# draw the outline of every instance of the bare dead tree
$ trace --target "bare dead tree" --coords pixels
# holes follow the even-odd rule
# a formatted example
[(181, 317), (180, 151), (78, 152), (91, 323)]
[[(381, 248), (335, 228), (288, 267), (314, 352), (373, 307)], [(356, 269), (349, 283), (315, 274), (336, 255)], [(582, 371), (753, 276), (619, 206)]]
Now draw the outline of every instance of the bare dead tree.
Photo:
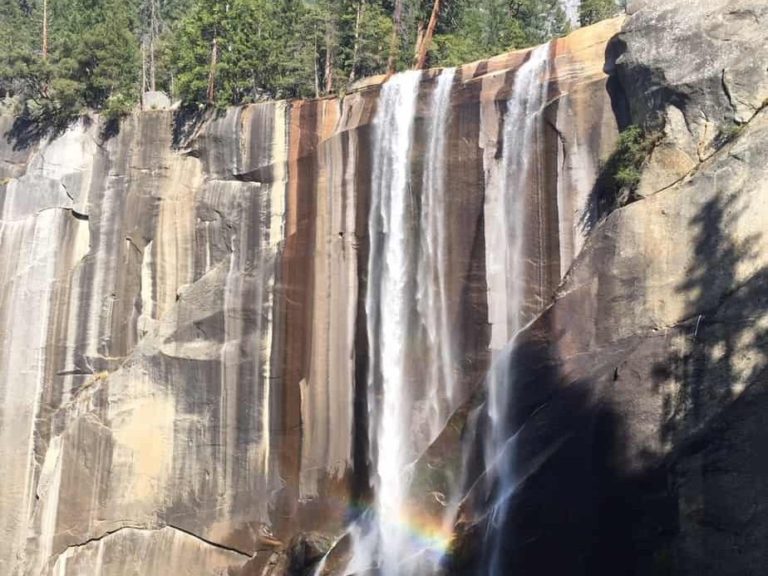
[(358, 2), (356, 15), (354, 40), (351, 67), (349, 78), (349, 83), (351, 83), (355, 80), (357, 63), (361, 38), (361, 27), (365, 4), (365, 0), (359, 0)]
[(43, 0), (43, 12), (42, 35), (42, 58), (45, 60), (48, 56), (48, 0)]
[(427, 54), (430, 47), (439, 18), (439, 15), (441, 7), (441, 0), (434, 0), (433, 8), (427, 28), (421, 39), (418, 51), (414, 65), (415, 69), (424, 69), (426, 62)]
[(157, 28), (156, 11), (156, 0), (150, 0), (150, 34), (149, 57), (150, 64), (149, 69), (149, 83), (151, 91), (156, 91), (156, 77), (155, 54), (155, 44)]
[(313, 58), (314, 72), (314, 90), (316, 98), (320, 98), (320, 67), (319, 60), (318, 43), (317, 38), (318, 36), (317, 25), (316, 23), (313, 35), (313, 40), (314, 48), (313, 52), (314, 56)]
[(334, 31), (332, 22), (328, 21), (326, 24), (326, 30), (325, 39), (326, 43), (325, 50), (325, 69), (324, 71), (325, 85), (324, 94), (329, 94), (333, 92), (334, 76)]
[(141, 43), (142, 76), (142, 84), (141, 95), (143, 100), (144, 94), (147, 90), (147, 64), (146, 66), (147, 59), (146, 54), (147, 50), (146, 45), (146, 40)]
[(217, 37), (214, 36), (212, 43), (209, 75), (207, 93), (207, 100), (209, 104), (214, 104), (216, 96), (215, 90), (216, 78), (216, 72), (218, 53)]
[(420, 53), (421, 47), (425, 33), (425, 27), (423, 22), (419, 20), (417, 23), (417, 28), (416, 41), (414, 47), (413, 66), (415, 67)]

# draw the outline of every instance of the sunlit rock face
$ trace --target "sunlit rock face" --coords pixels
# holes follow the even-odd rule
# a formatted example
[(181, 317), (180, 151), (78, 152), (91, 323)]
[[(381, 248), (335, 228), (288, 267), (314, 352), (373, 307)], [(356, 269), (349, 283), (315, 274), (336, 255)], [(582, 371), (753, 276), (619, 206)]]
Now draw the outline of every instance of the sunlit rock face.
[[(143, 574), (165, 574), (166, 557), (181, 557), (201, 575), (242, 567), (255, 573), (274, 562), (297, 534), (317, 531), (338, 537), (353, 511), (367, 504), (373, 483), (369, 438), (366, 296), (369, 259), (369, 208), (372, 179), (372, 124), (382, 80), (374, 79), (340, 100), (255, 104), (196, 122), (175, 121), (171, 112), (147, 111), (125, 119), (116, 135), (106, 138), (98, 121), (80, 122), (55, 139), (36, 143), (10, 138), (3, 142), (0, 262), (2, 282), (0, 378), (0, 456), (4, 473), (0, 497), (0, 571), (5, 574), (121, 574), (120, 561)], [(444, 173), (428, 177), (444, 182), (440, 202), (442, 249), (433, 259), (443, 278), (438, 297), (443, 327), (452, 334), (451, 403), (431, 418), (435, 430), (484, 377), (493, 330), (507, 338), (506, 319), (490, 318), (487, 267), (501, 247), (488, 242), (485, 232), (489, 206), (485, 193), (498, 179), (505, 102), (526, 51), (459, 68), (444, 87), (445, 117), (439, 124)], [(541, 227), (529, 232), (546, 241), (531, 251), (533, 265), (546, 279), (527, 295), (531, 315), (541, 307), (584, 241), (576, 222), (602, 155), (611, 149), (616, 133), (603, 71), (603, 47), (619, 27), (615, 21), (545, 47), (552, 70), (547, 87), (550, 128), (534, 154), (547, 158), (546, 191), (540, 199)], [(439, 72), (425, 72), (416, 84), (411, 180), (424, 184), (424, 159), (432, 145), (427, 134)], [(423, 450), (432, 439), (427, 433), (414, 449)]]
[[(260, 103), (197, 119), (175, 118), (171, 111), (137, 112), (107, 136), (99, 122), (82, 120), (54, 139), (38, 142), (7, 138), (0, 143), (0, 569), (1, 575), (305, 574), (323, 559), (320, 574), (342, 573), (353, 553), (347, 528), (369, 512), (377, 516), (383, 396), (375, 378), (371, 312), (386, 317), (394, 300), (409, 324), (394, 356), (411, 380), (398, 382), (419, 404), (397, 403), (414, 427), (407, 457), (397, 495), (408, 529), (450, 539), (456, 513), (455, 554), (440, 563), (454, 573), (477, 573), (490, 546), (510, 561), (494, 569), (517, 574), (616, 574), (623, 559), (643, 574), (674, 561), (684, 574), (751, 574), (761, 548), (733, 557), (763, 532), (759, 461), (748, 448), (758, 433), (764, 323), (762, 212), (765, 176), (764, 78), (721, 47), (722, 38), (707, 27), (702, 60), (722, 63), (721, 85), (734, 110), (721, 115), (746, 125), (725, 142), (710, 134), (720, 99), (702, 98), (695, 65), (684, 74), (661, 47), (671, 33), (682, 60), (700, 48), (683, 46), (700, 28), (683, 26), (689, 4), (680, 0), (668, 9), (640, 3), (617, 41), (622, 20), (605, 21), (533, 50), (516, 52), (447, 71), (425, 71), (412, 80), (406, 149), (389, 148), (406, 186), (392, 185), (409, 210), (397, 212), (405, 241), (394, 256), (377, 248), (392, 230), (373, 202), (381, 201), (381, 125), (384, 77), (364, 81), (341, 99)], [(607, 215), (596, 210), (594, 185), (602, 162), (613, 150), (620, 126), (665, 117), (663, 138), (641, 174), (642, 200)], [(720, 5), (694, 16), (719, 31), (764, 20), (764, 8), (744, 0), (735, 12)], [(506, 388), (505, 422), (490, 442), (487, 399), (491, 364)], [(500, 485), (513, 489), (494, 520), (501, 536), (490, 545), (481, 538)], [(516, 438), (504, 482), (487, 446), (507, 447), (507, 433)], [(380, 295), (384, 277), (415, 304)], [(683, 171), (670, 182), (661, 177), (672, 156)], [(393, 275), (392, 258), (415, 277)], [(687, 98), (667, 98), (672, 81)], [(0, 118), (2, 132), (12, 131), (11, 119)], [(535, 123), (524, 107), (535, 101)], [(664, 96), (648, 104), (645, 93)]]

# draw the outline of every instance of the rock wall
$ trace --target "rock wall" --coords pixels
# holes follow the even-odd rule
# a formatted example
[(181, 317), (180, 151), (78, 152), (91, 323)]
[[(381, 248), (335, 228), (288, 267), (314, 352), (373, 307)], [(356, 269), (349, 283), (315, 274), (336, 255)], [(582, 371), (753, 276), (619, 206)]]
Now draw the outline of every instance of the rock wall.
[[(764, 32), (768, 8), (762, 1), (634, 1), (621, 33), (608, 46), (607, 70), (614, 70), (629, 122), (645, 127), (655, 145), (641, 169), (636, 201), (599, 217), (548, 308), (517, 336), (497, 368), (509, 376), (515, 465), (520, 482), (494, 529), (502, 533), (500, 572), (514, 574), (762, 575), (768, 524), (765, 507), (766, 319), (766, 158), (768, 47)], [(469, 492), (458, 528), (464, 536), (453, 572), (470, 573), (484, 562), (483, 533), (488, 525), (486, 497), (482, 483)]]
[[(7, 137), (2, 146), (1, 311), (0, 402), (0, 459), (6, 472), (0, 491), (0, 570), (5, 574), (123, 574), (121, 563), (142, 574), (165, 574), (168, 565), (206, 574), (244, 566), (256, 572), (301, 533), (340, 534), (349, 509), (369, 492), (366, 446), (366, 349), (364, 303), (368, 242), (367, 215), (371, 181), (370, 127), (382, 78), (369, 80), (342, 100), (264, 103), (231, 110), (201, 122), (182, 124), (166, 111), (143, 111), (122, 122), (118, 133), (106, 138), (98, 121), (83, 120), (55, 139), (35, 143)], [(484, 192), (497, 177), (504, 104), (525, 51), (460, 68), (452, 92), (448, 175), (448, 307), (463, 352), (462, 387), (465, 395), (480, 381), (487, 365), (489, 340), (485, 267), (495, 248), (484, 241)], [(540, 152), (554, 168), (546, 177), (544, 244), (532, 256), (547, 272), (546, 292), (554, 289), (584, 240), (576, 222), (601, 156), (611, 149), (616, 133), (607, 95), (602, 53), (618, 22), (579, 32), (551, 45), (551, 128)], [(416, 123), (427, 117), (435, 73), (424, 73)], [(531, 294), (535, 309), (546, 295)], [(10, 119), (4, 118), (4, 132), (13, 133)]]
[[(8, 575), (249, 574), (303, 573), (342, 535), (348, 518), (370, 501), (366, 317), (372, 153), (372, 125), (383, 77), (363, 81), (343, 99), (261, 103), (186, 122), (167, 111), (143, 111), (123, 121), (117, 134), (105, 134), (99, 121), (84, 119), (56, 138), (34, 143), (10, 136), (0, 142), (0, 571)], [(766, 7), (756, 0), (635, 2), (628, 21), (606, 21), (550, 43), (542, 136), (528, 153), (540, 169), (525, 190), (523, 332), (511, 333), (502, 284), (508, 279), (495, 211), (501, 189), (506, 106), (529, 51), (515, 52), (458, 68), (451, 95), (446, 182), (447, 310), (461, 355), (458, 383), (463, 406), (424, 459), (438, 469), (473, 439), (483, 410), (482, 384), (494, 353), (510, 379), (516, 466), (523, 478), (503, 521), (505, 568), (520, 574), (759, 574), (765, 538), (763, 440), (766, 254), (762, 232), (766, 154)], [(660, 134), (642, 175), (637, 202), (606, 215), (597, 211), (595, 182), (602, 162), (614, 148), (619, 129), (634, 121)], [(451, 572), (468, 574), (479, 566), (488, 494), (467, 485)], [(425, 71), (419, 83), (414, 151), (421, 155), (437, 72)], [(465, 466), (479, 476), (493, 474), (470, 447)], [(426, 514), (440, 515), (441, 502), (423, 493)], [(2, 133), (16, 134), (10, 118), (0, 118)]]

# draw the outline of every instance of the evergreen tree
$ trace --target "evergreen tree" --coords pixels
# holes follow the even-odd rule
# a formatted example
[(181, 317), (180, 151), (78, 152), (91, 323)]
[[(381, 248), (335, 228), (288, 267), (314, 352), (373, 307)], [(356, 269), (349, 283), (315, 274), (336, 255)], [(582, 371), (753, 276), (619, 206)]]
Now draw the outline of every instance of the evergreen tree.
[(353, 78), (360, 78), (380, 73), (385, 69), (387, 60), (387, 50), (393, 27), (393, 21), (382, 6), (374, 3), (364, 3), (361, 18), (359, 37), (359, 44), (357, 56), (349, 66), (350, 74), (354, 73)]
[(579, 9), (579, 21), (582, 26), (586, 26), (611, 17), (615, 16), (619, 10), (615, 0), (582, 0)]
[(72, 43), (67, 49), (59, 48), (58, 56), (63, 62), (63, 54), (70, 54), (77, 66), (70, 78), (82, 84), (83, 101), (86, 106), (97, 109), (103, 107), (109, 99), (121, 99), (125, 101), (136, 101), (138, 88), (139, 64), (138, 38), (135, 33), (136, 21), (129, 4), (123, 0), (106, 0), (103, 4), (103, 12), (93, 23), (79, 34), (68, 37)]
[(568, 32), (567, 18), (558, 0), (480, 0), (476, 2), (461, 2), (453, 7), (452, 18), (436, 37), (430, 65), (455, 65), (488, 57), (511, 50), (535, 45)]
[[(141, 90), (155, 87), (190, 104), (225, 106), (264, 99), (318, 96), (345, 91), (347, 84), (359, 78), (415, 65), (455, 65), (543, 42), (568, 31), (560, 0), (312, 0), (6, 0), (0, 3), (0, 95), (17, 95), (29, 117), (68, 119), (89, 108), (114, 116), (127, 112), (139, 99)], [(583, 0), (582, 21), (599, 18), (614, 11), (613, 0)], [(48, 52), (43, 52), (43, 6), (47, 6)], [(598, 2), (606, 11), (596, 13)]]
[(30, 59), (35, 53), (39, 53), (39, 49), (36, 45), (38, 36), (34, 7), (24, 2), (12, 0), (0, 2), (0, 97), (17, 94), (22, 89), (25, 81), (21, 74), (24, 68), (22, 61)]
[[(215, 105), (222, 106), (253, 101), (268, 97), (290, 97), (311, 95), (314, 91), (313, 81), (318, 34), (322, 35), (317, 8), (308, 9), (302, 2), (273, 3), (268, 0), (198, 0), (178, 28), (174, 38), (174, 53), (173, 66), (176, 71), (178, 95), (186, 102), (207, 102), (209, 81), (214, 81)], [(215, 59), (215, 69), (212, 73), (212, 63)]]
[[(13, 43), (13, 47), (7, 51), (0, 72), (0, 84), (17, 97), (22, 108), (21, 113), (30, 121), (55, 128), (62, 128), (86, 108), (104, 111), (107, 116), (118, 116), (130, 110), (138, 95), (138, 46), (135, 34), (137, 7), (131, 0), (49, 0), (46, 4), (27, 2), (20, 14), (16, 8), (20, 6), (15, 0), (4, 4), (9, 20), (4, 19), (13, 29), (2, 35)], [(48, 33), (48, 51), (43, 52), (42, 15), (44, 5), (47, 9)]]

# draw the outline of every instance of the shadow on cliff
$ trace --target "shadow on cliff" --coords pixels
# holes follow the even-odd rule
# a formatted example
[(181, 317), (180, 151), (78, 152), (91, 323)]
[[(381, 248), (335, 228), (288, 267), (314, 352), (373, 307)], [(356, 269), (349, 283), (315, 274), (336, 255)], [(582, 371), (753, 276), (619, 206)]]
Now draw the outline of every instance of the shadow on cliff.
[[(93, 118), (88, 114), (68, 114), (51, 112), (32, 115), (25, 111), (15, 117), (11, 127), (3, 136), (12, 146), (14, 151), (26, 150), (36, 145), (44, 139), (57, 137), (64, 133), (69, 127), (79, 119), (87, 123), (92, 122)], [(223, 109), (212, 110), (195, 106), (182, 106), (174, 112), (173, 120), (172, 143), (175, 148), (183, 147), (188, 140), (193, 136), (204, 120), (210, 117), (218, 117), (224, 114)], [(122, 118), (103, 118), (100, 123), (99, 137), (103, 143), (119, 134)]]
[[(665, 332), (635, 336), (602, 349), (583, 351), (570, 357), (557, 346), (563, 334), (553, 308), (522, 333), (503, 359), (511, 403), (506, 407), (510, 441), (503, 457), (513, 464), (517, 485), (506, 493), (489, 469), (482, 446), (489, 425), (485, 412), (477, 413), (479, 433), (473, 440), (471, 467), (474, 473), (457, 527), (456, 547), (446, 566), (449, 574), (538, 576), (543, 575), (731, 576), (763, 575), (768, 531), (768, 268), (754, 270), (743, 280), (757, 254), (759, 237), (736, 238), (732, 234), (746, 209), (737, 196), (720, 195), (702, 203), (690, 221), (695, 264), (676, 291), (687, 302), (688, 320)], [(614, 65), (623, 48), (618, 38), (609, 44), (606, 60), (610, 91), (619, 130), (626, 129), (633, 121)], [(593, 190), (582, 224), (587, 232), (619, 205), (600, 180)], [(634, 426), (655, 435), (666, 450), (654, 454), (642, 452), (625, 415), (632, 417)], [(663, 405), (661, 422), (644, 419), (658, 406)], [(631, 358), (626, 382), (616, 368)], [(637, 413), (634, 405), (619, 405), (628, 399), (646, 404)]]
[(183, 148), (186, 144), (193, 136), (207, 118), (220, 118), (226, 113), (225, 110), (218, 108), (214, 109), (187, 104), (181, 106), (175, 110), (173, 115), (172, 138), (172, 146), (176, 149)]
[[(483, 462), (481, 442), (477, 443), (473, 466), (492, 470), (476, 479), (468, 492), (458, 524), (455, 553), (448, 560), (447, 573), (490, 576), (512, 574), (523, 576), (549, 574), (599, 576), (668, 574), (668, 542), (677, 525), (675, 499), (669, 489), (664, 466), (651, 461), (639, 470), (627, 466), (628, 436), (625, 422), (613, 408), (608, 392), (614, 384), (616, 357), (590, 356), (583, 364), (562, 358), (557, 342), (563, 334), (552, 309), (522, 334), (494, 369), (505, 371), (510, 400), (506, 408), (509, 437), (500, 462)], [(499, 481), (497, 471), (509, 464), (513, 469), (513, 487)], [(489, 425), (487, 414), (480, 413), (478, 426), (487, 432)]]
[[(740, 240), (733, 239), (727, 232), (749, 207), (737, 207), (738, 196), (732, 195), (727, 197), (716, 197), (706, 202), (693, 219), (695, 267), (688, 271), (688, 278), (676, 289), (688, 302), (689, 320), (680, 327), (676, 349), (655, 367), (654, 374), (660, 385), (672, 378), (680, 384), (675, 396), (667, 396), (663, 437), (664, 441), (674, 441), (706, 422), (711, 407), (733, 400), (736, 383), (748, 384), (754, 382), (754, 374), (739, 373), (737, 357), (749, 355), (756, 371), (761, 371), (768, 357), (768, 351), (762, 345), (768, 335), (768, 329), (754, 329), (755, 317), (768, 311), (768, 270), (764, 268), (754, 273), (747, 282), (738, 285), (738, 268), (755, 259), (759, 236), (753, 236)], [(711, 294), (720, 290), (724, 293), (713, 301)]]
[(739, 271), (747, 269), (757, 255), (759, 235), (736, 240), (730, 233), (749, 206), (739, 205), (739, 195), (717, 196), (706, 202), (690, 222), (694, 232), (695, 265), (677, 291), (688, 301), (689, 320), (670, 332), (665, 343), (666, 354), (653, 366), (653, 376), (663, 400), (662, 441), (670, 447), (669, 464), (671, 480), (679, 494), (682, 530), (675, 549), (679, 572), (687, 574), (754, 575), (763, 574), (764, 544), (768, 540), (768, 385), (766, 381), (768, 357), (768, 270), (764, 267), (753, 272), (746, 281), (740, 281)]
[(3, 135), (12, 146), (14, 151), (26, 150), (36, 145), (42, 140), (48, 137), (55, 137), (61, 135), (76, 118), (68, 116), (64, 117), (54, 114), (45, 114), (34, 116), (23, 112), (15, 117), (10, 129)]
[[(35, 115), (23, 112), (14, 118), (11, 128), (2, 136), (12, 145), (14, 151), (26, 150), (49, 138), (58, 138), (79, 120), (80, 120), (87, 129), (94, 121), (94, 117), (87, 113), (82, 114), (64, 113), (42, 113)], [(121, 121), (121, 117), (107, 118), (101, 118), (99, 130), (99, 137), (102, 144), (119, 134)]]
[[(490, 435), (490, 421), (484, 405), (473, 417), (480, 432), (473, 435), (466, 495), (457, 525), (456, 547), (446, 564), (448, 574), (499, 576), (509, 574), (524, 576), (556, 574), (586, 576), (646, 575), (660, 576), (674, 573), (672, 543), (679, 530), (677, 497), (670, 483), (666, 460), (640, 452), (614, 391), (620, 364), (639, 339), (600, 350), (571, 351), (566, 341), (576, 339), (579, 322), (561, 318), (562, 310), (556, 305), (522, 332), (495, 365), (509, 401), (502, 411), (507, 441), (493, 462), (484, 447)], [(616, 61), (626, 48), (617, 36), (606, 47), (607, 88), (619, 131), (627, 129), (632, 121), (627, 97), (616, 72)], [(605, 164), (592, 192), (581, 223), (587, 233), (617, 205), (616, 191), (606, 184), (618, 168), (616, 159)], [(631, 288), (606, 282), (618, 290)], [(510, 481), (499, 481), (505, 470)]]

